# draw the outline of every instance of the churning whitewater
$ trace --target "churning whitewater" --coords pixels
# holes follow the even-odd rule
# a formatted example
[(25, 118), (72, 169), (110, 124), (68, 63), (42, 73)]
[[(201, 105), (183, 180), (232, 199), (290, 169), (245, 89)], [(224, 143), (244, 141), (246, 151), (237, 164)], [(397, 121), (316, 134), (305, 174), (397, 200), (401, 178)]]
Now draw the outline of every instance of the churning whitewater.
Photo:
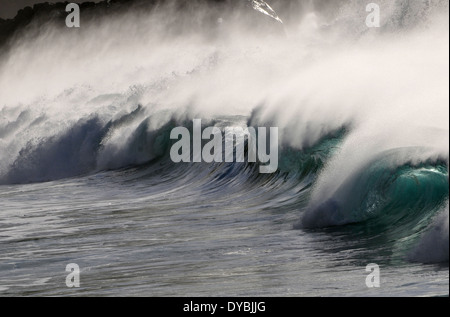
[[(67, 28), (65, 7), (50, 3), (19, 12), (14, 20), (0, 20), (0, 31), (15, 28), (0, 44), (0, 295), (60, 296), (74, 293), (65, 283), (67, 264), (76, 263), (81, 269), (79, 295), (210, 296), (433, 296), (448, 295), (449, 225), (449, 37), (448, 0), (379, 0), (380, 27), (368, 28), (366, 4), (361, 1), (247, 1), (116, 1), (81, 6), (81, 27)], [(214, 153), (203, 151), (208, 160), (195, 161), (195, 138), (188, 154), (174, 162), (174, 129), (193, 136), (207, 128), (215, 133)], [(259, 132), (276, 126), (276, 148), (260, 141), (265, 150), (251, 161), (251, 142), (241, 134), (255, 126), (255, 140), (266, 140)], [(365, 267), (372, 262), (381, 267), (381, 288), (367, 288)], [(276, 162), (276, 169), (261, 173), (267, 162)], [(203, 137), (196, 146), (203, 149), (209, 139)], [(225, 159), (235, 151), (236, 159)]]

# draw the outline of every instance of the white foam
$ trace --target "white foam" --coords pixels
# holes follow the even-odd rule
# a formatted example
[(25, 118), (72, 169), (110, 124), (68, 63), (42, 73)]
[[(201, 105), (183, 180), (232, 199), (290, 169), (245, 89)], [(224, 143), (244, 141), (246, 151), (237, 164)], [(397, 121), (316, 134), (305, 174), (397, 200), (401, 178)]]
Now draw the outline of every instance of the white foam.
[[(246, 32), (238, 17), (223, 17), (223, 30), (213, 38), (196, 33), (177, 36), (167, 31), (169, 23), (186, 22), (173, 12), (159, 12), (152, 16), (131, 12), (108, 20), (98, 19), (73, 32), (51, 25), (43, 26), (40, 37), (18, 41), (0, 67), (0, 134), (5, 127), (14, 132), (0, 137), (0, 177), (6, 174), (25, 148), (36, 147), (52, 137), (63, 135), (81, 120), (95, 116), (105, 123), (135, 109), (139, 103), (144, 107), (142, 120), (118, 130), (103, 143), (104, 151), (97, 164), (111, 167), (110, 158), (119, 155), (117, 160), (125, 164), (129, 157), (123, 151), (126, 140), (132, 138), (135, 128), (148, 116), (163, 112), (161, 122), (173, 116), (205, 119), (221, 115), (249, 115), (257, 106), (261, 109), (254, 125), (269, 123), (280, 128), (280, 136), (285, 144), (299, 148), (311, 145), (324, 135), (345, 125), (350, 127), (350, 132), (339, 153), (324, 171), (313, 193), (313, 200), (329, 197), (346, 178), (380, 151), (396, 147), (428, 145), (434, 148), (434, 152), (422, 154), (448, 157), (449, 98), (448, 4), (444, 5), (443, 13), (436, 13), (442, 6), (442, 1), (432, 1), (428, 7), (420, 5), (407, 6), (406, 16), (399, 15), (405, 7), (405, 2), (381, 1), (382, 7), (389, 7), (384, 18), (386, 28), (368, 30), (364, 23), (365, 7), (355, 1), (332, 6), (333, 10), (317, 10), (313, 4), (297, 20), (291, 19), (286, 28), (287, 35)], [(199, 10), (192, 19), (206, 16), (210, 13)]]

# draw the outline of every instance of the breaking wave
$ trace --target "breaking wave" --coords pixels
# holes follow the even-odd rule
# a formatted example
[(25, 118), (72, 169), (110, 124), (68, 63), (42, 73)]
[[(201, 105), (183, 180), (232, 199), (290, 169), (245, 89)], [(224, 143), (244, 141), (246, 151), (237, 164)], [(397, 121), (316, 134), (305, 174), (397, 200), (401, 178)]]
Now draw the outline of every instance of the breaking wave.
[[(412, 261), (429, 262), (448, 262), (448, 151), (449, 138), (448, 1), (379, 1), (384, 10), (381, 29), (368, 29), (364, 22), (367, 13), (360, 1), (275, 1), (270, 5), (263, 1), (245, 1), (238, 7), (232, 1), (198, 1), (177, 5), (167, 0), (141, 11), (136, 0), (135, 6), (120, 13), (100, 14), (93, 8), (88, 19), (79, 30), (66, 29), (57, 18), (36, 28), (32, 37), (25, 27), (10, 37), (0, 61), (0, 184), (5, 185), (52, 181), (110, 170), (124, 169), (136, 174), (136, 182), (144, 175), (173, 188), (182, 188), (187, 183), (197, 185), (206, 195), (245, 191), (256, 196), (242, 203), (287, 210), (300, 215), (295, 227), (303, 230), (334, 226), (355, 226), (368, 234), (402, 242), (398, 252)], [(265, 175), (258, 174), (257, 163), (174, 164), (169, 158), (170, 132), (174, 126), (188, 126), (193, 118), (201, 118), (206, 123), (222, 128), (226, 126), (277, 126), (280, 130), (280, 164), (276, 173)], [(115, 5), (105, 1), (105, 9)]]

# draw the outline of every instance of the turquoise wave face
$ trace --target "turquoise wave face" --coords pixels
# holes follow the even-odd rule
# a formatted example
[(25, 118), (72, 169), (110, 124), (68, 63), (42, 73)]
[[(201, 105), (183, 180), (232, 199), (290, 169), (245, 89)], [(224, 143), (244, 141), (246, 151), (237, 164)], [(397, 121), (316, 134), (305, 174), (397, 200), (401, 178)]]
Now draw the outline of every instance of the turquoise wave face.
[(347, 183), (333, 196), (335, 200), (327, 202), (327, 206), (332, 206), (337, 214), (336, 225), (352, 223), (369, 222), (371, 226), (384, 226), (407, 221), (418, 216), (424, 211), (439, 208), (448, 196), (448, 170), (444, 163), (412, 165), (405, 165), (393, 168), (387, 167), (381, 161), (376, 163), (364, 169)]
[(430, 227), (437, 215), (443, 208), (449, 197), (448, 167), (445, 161), (429, 161), (418, 164), (407, 163), (399, 166), (394, 164), (396, 155), (405, 149), (399, 149), (384, 153), (367, 164), (351, 177), (327, 200), (317, 207), (308, 206), (304, 211), (302, 219), (296, 226), (303, 229), (322, 228), (333, 234), (345, 232), (346, 237), (358, 242), (358, 247), (388, 250), (392, 255), (391, 259), (400, 259), (405, 257), (418, 242), (420, 238)]
[(291, 175), (296, 175), (302, 179), (308, 176), (316, 177), (319, 171), (323, 168), (325, 163), (331, 158), (336, 151), (348, 132), (348, 127), (343, 127), (323, 137), (315, 144), (302, 150), (298, 150), (288, 146), (283, 146), (280, 152), (279, 165), (279, 171), (282, 173), (287, 173)]
[(392, 174), (382, 186), (380, 192), (383, 202), (377, 212), (377, 221), (381, 225), (385, 225), (399, 223), (410, 223), (409, 219), (415, 219), (424, 214), (425, 216), (430, 215), (430, 211), (439, 208), (443, 203), (449, 194), (448, 171), (446, 165), (439, 165), (406, 166), (400, 167), (396, 172)]

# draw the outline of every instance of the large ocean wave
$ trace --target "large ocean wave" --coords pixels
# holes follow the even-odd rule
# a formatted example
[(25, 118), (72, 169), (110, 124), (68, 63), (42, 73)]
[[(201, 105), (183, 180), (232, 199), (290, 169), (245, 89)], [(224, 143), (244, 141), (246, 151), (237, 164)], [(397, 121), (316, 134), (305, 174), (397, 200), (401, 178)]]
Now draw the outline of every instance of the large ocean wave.
[[(57, 18), (39, 26), (32, 37), (24, 29), (10, 38), (0, 60), (0, 184), (7, 185), (49, 181), (120, 169), (129, 170), (137, 178), (154, 178), (154, 185), (181, 190), (186, 186), (197, 186), (207, 195), (244, 191), (247, 196), (256, 195), (244, 203), (298, 212), (299, 221), (294, 226), (303, 230), (337, 226), (389, 242), (399, 255), (413, 261), (428, 262), (448, 262), (448, 160), (449, 128), (448, 1), (379, 1), (383, 11), (381, 29), (367, 29), (365, 6), (358, 1), (296, 1), (284, 2), (242, 1), (245, 10), (231, 2), (224, 1), (178, 5), (168, 1), (143, 12), (138, 5), (121, 13), (99, 14), (94, 10), (80, 29), (67, 29)], [(189, 127), (195, 117), (220, 128), (227, 126), (277, 126), (280, 130), (280, 164), (276, 173), (265, 175), (258, 173), (258, 163), (173, 163), (169, 156), (171, 129), (179, 125)]]

